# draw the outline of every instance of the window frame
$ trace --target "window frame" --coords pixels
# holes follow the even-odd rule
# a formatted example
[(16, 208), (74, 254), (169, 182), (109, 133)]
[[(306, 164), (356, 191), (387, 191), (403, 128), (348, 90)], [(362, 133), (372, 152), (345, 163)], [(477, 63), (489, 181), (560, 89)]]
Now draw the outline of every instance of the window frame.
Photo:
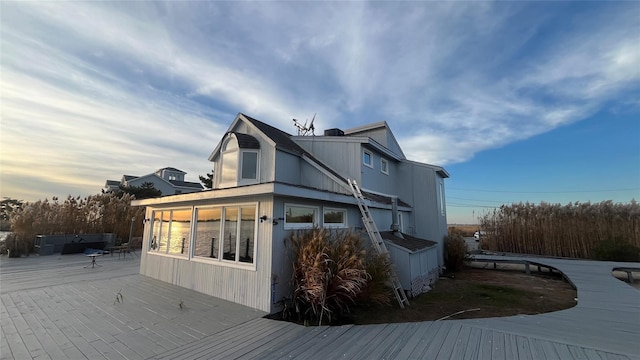
[[(323, 208), (323, 227), (326, 228), (347, 228), (348, 226), (348, 212), (346, 208), (324, 207)], [(341, 223), (329, 223), (329, 225), (326, 224), (325, 217), (326, 213), (331, 211), (336, 212), (343, 212), (344, 216), (343, 217), (343, 222)]]
[[(284, 224), (283, 225), (285, 230), (310, 229), (316, 227), (319, 223), (319, 218), (320, 208), (317, 206), (297, 204), (295, 203), (285, 203), (283, 213)], [(292, 207), (310, 209), (314, 210), (313, 223), (291, 223), (287, 222), (287, 209)]]
[[(238, 168), (237, 181), (238, 185), (244, 185), (257, 183), (260, 176), (260, 152), (258, 149), (254, 149), (248, 150), (240, 149), (239, 153), (238, 162)], [(248, 153), (252, 153), (256, 154), (255, 173), (255, 178), (243, 178), (244, 155)]]
[[(380, 169), (383, 174), (389, 175), (389, 161), (381, 157), (380, 165)], [(383, 165), (384, 163), (384, 167)]]
[(438, 189), (440, 201), (440, 204), (441, 216), (446, 216), (445, 194), (444, 191), (444, 182), (441, 180), (440, 179)]
[[(373, 152), (369, 151), (370, 150), (363, 149), (362, 159), (363, 165), (367, 166), (368, 167), (373, 168)], [(369, 161), (368, 163), (365, 161), (366, 157), (367, 154), (369, 157)]]
[[(193, 221), (194, 211), (193, 207), (183, 207), (153, 209), (151, 216), (152, 221), (150, 226), (151, 232), (149, 242), (147, 248), (147, 253), (183, 258), (189, 258), (191, 253), (191, 249), (193, 234)], [(191, 212), (190, 216), (189, 231), (189, 241), (187, 251), (182, 253), (170, 253), (172, 238), (172, 229), (171, 231), (174, 215), (174, 211), (184, 211), (187, 210)], [(160, 226), (158, 236), (161, 238), (153, 241), (155, 237), (154, 232), (156, 221), (156, 213), (162, 213), (159, 219), (161, 224)], [(160, 251), (160, 246), (164, 232), (168, 232), (167, 240), (164, 251)], [(163, 220), (165, 213), (169, 213), (169, 220), (166, 228), (163, 226), (164, 222)]]
[[(149, 230), (148, 244), (145, 251), (149, 255), (169, 257), (190, 261), (248, 270), (256, 271), (257, 258), (259, 243), (260, 223), (259, 219), (260, 201), (254, 202), (245, 202), (239, 203), (217, 204), (197, 205), (186, 207), (155, 208), (151, 209), (151, 216), (152, 220)], [(224, 229), (225, 212), (227, 208), (234, 208), (238, 209), (238, 221), (236, 225), (236, 239), (235, 243), (236, 253), (236, 260), (226, 260), (222, 259), (222, 239), (218, 239), (219, 242), (217, 258), (213, 258), (195, 255), (197, 236), (197, 214), (200, 209), (214, 209), (219, 208), (221, 212), (221, 221), (218, 236), (222, 236)], [(170, 245), (171, 238), (166, 245), (167, 250), (160, 252), (152, 248), (152, 240), (154, 236), (154, 218), (158, 213), (171, 212), (171, 220), (175, 210), (191, 210), (191, 223), (189, 237), (189, 248), (185, 250), (185, 254), (177, 254), (168, 252)], [(243, 262), (238, 255), (240, 250), (240, 236), (242, 208), (252, 207), (255, 209), (253, 215), (254, 219), (253, 236), (252, 262)], [(158, 235), (159, 237), (166, 230), (161, 226)], [(170, 225), (167, 230), (170, 232)], [(162, 215), (160, 219), (162, 224)]]
[[(224, 141), (220, 151), (219, 162), (220, 172), (219, 183), (219, 187), (223, 188), (228, 187), (232, 187), (259, 183), (260, 175), (260, 149), (249, 149), (241, 148), (239, 144), (236, 136), (232, 134), (226, 139)], [(243, 178), (244, 155), (247, 153), (256, 153), (255, 178)], [(225, 163), (228, 171), (236, 173), (228, 176), (225, 176)], [(229, 149), (229, 144), (233, 142), (233, 147)], [(232, 175), (234, 179), (230, 179)]]

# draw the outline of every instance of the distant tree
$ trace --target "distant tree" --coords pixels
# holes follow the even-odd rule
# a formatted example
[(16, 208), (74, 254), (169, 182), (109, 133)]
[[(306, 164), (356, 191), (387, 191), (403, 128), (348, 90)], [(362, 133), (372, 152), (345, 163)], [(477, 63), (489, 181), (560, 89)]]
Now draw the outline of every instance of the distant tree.
[(213, 180), (213, 171), (212, 169), (211, 173), (207, 173), (206, 176), (204, 176), (200, 175), (199, 178), (203, 185), (206, 189), (212, 189), (213, 185), (212, 186)]
[(9, 198), (5, 196), (0, 202), (0, 231), (10, 231), (10, 223), (12, 214), (23, 206), (23, 201)]
[(161, 191), (155, 188), (154, 184), (150, 182), (144, 182), (140, 187), (132, 186), (127, 186), (119, 185), (119, 192), (129, 194), (134, 195), (136, 199), (140, 199), (153, 198), (158, 197), (162, 195)]

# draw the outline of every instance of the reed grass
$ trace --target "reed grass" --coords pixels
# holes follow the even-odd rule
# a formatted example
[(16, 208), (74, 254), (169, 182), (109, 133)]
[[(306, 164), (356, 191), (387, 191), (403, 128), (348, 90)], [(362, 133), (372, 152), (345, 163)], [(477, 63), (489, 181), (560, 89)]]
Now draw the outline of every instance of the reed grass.
[(128, 194), (114, 195), (116, 194), (104, 194), (92, 195), (84, 198), (68, 196), (63, 202), (54, 196), (50, 202), (48, 199), (24, 203), (22, 207), (13, 213), (11, 219), (11, 229), (20, 244), (20, 248), (28, 252), (32, 251), (36, 235), (73, 234), (104, 233), (114, 233), (119, 239), (128, 239), (132, 218), (140, 219), (133, 222), (133, 236), (141, 236), (143, 229), (144, 207), (131, 207), (131, 201), (135, 198)]
[(570, 203), (566, 205), (545, 203), (538, 204), (522, 203), (505, 205), (481, 217), (481, 226), (487, 233), (482, 240), (482, 248), (486, 250), (565, 257), (593, 259), (597, 258), (597, 250), (604, 243), (609, 242), (623, 246), (627, 244), (633, 248), (640, 248), (640, 205), (634, 200), (627, 204), (615, 203), (608, 201), (597, 203)]

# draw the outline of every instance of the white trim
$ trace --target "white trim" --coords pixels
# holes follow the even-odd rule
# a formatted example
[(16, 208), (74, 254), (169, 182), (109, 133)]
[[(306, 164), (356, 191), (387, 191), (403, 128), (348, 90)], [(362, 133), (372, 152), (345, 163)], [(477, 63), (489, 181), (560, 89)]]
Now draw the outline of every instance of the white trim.
[[(239, 161), (237, 184), (238, 186), (258, 183), (260, 176), (260, 150), (247, 150), (241, 149), (239, 153)], [(254, 178), (246, 178), (246, 179), (242, 177), (242, 173), (244, 164), (244, 153), (256, 153), (256, 167), (255, 171), (256, 177)]]
[[(320, 209), (318, 206), (305, 205), (293, 203), (284, 203), (284, 211), (283, 215), (284, 221), (284, 229), (287, 230), (306, 229), (310, 229), (318, 225), (319, 221), (319, 217)], [(287, 223), (286, 218), (287, 207), (293, 207), (310, 209), (314, 210), (315, 214), (314, 216), (313, 223)]]
[[(381, 157), (380, 160), (380, 167), (381, 173), (388, 175), (389, 175), (389, 161)], [(384, 165), (382, 164), (386, 164), (386, 166), (382, 166)], [(386, 171), (384, 168), (386, 167)]]

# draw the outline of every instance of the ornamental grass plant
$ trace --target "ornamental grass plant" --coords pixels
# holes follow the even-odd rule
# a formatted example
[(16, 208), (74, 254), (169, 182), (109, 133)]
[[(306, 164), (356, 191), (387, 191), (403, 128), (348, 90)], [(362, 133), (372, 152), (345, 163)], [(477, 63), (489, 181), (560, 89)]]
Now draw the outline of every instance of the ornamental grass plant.
[(329, 324), (349, 314), (350, 308), (358, 302), (367, 300), (388, 303), (390, 298), (388, 290), (385, 285), (389, 261), (369, 253), (359, 235), (350, 231), (315, 228), (293, 232), (287, 240), (291, 247), (293, 268), (292, 278), (293, 292), (283, 313), (284, 319), (311, 324)]

